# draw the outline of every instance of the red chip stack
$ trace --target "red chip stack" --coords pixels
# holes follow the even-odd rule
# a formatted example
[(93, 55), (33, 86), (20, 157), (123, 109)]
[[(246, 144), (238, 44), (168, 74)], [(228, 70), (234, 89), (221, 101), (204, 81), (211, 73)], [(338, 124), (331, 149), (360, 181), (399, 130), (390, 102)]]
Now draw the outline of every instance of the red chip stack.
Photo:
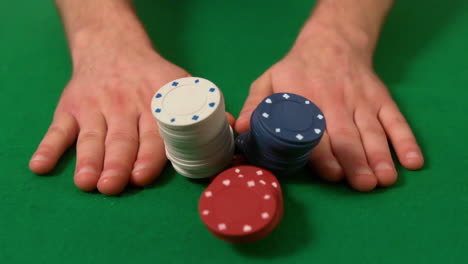
[(262, 168), (251, 166), (237, 166), (224, 171), (214, 178), (212, 182), (202, 194), (199, 201), (199, 213), (202, 220), (211, 233), (220, 239), (233, 243), (244, 243), (253, 242), (262, 239), (272, 232), (279, 223), (283, 215), (283, 201), (281, 189), (278, 181), (272, 173)]

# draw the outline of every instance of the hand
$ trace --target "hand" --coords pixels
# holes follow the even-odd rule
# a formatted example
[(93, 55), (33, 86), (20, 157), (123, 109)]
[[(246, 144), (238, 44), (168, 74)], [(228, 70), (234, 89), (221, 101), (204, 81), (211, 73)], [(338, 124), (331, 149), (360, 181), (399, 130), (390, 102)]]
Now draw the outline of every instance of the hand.
[(269, 69), (252, 84), (249, 95), (236, 123), (236, 130), (241, 133), (249, 129), (249, 121), (252, 112), (261, 100), (272, 93), (285, 92), (292, 92), (310, 99), (323, 110), (327, 123), (327, 129), (320, 143), (312, 152), (310, 162), (323, 179), (333, 182), (338, 182), (345, 178), (354, 189), (361, 191), (369, 191), (378, 186), (391, 186), (398, 177), (390, 152), (388, 139), (393, 146), (400, 162), (406, 168), (416, 170), (423, 166), (423, 156), (411, 130), (385, 86), (372, 69), (371, 57), (341, 40), (339, 36), (332, 37), (328, 34), (322, 38), (318, 35), (313, 41), (297, 42), (288, 55)]
[(188, 76), (187, 72), (163, 59), (150, 48), (133, 47), (128, 43), (121, 45), (117, 41), (112, 44), (89, 40), (74, 54), (74, 69), (72, 78), (64, 90), (56, 109), (52, 123), (29, 164), (32, 171), (41, 175), (52, 170), (65, 150), (77, 140), (77, 160), (74, 181), (77, 187), (85, 191), (97, 189), (102, 193), (109, 195), (119, 194), (129, 182), (141, 186), (149, 184), (158, 176), (165, 164), (166, 160), (163, 141), (159, 135), (156, 123), (150, 109), (151, 98), (157, 89), (173, 79)]

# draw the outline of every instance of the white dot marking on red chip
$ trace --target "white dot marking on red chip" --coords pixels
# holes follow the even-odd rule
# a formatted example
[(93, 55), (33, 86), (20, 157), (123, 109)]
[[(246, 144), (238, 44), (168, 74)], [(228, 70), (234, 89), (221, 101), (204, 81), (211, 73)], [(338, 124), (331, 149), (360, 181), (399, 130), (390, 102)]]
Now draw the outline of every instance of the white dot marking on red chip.
[(249, 225), (244, 225), (243, 230), (245, 232), (250, 232), (252, 229), (253, 228)]
[(228, 186), (230, 185), (230, 180), (228, 179), (224, 180), (223, 180), (222, 184), (223, 182), (223, 185)]
[(235, 170), (236, 173), (239, 173), (240, 171), (239, 167), (238, 169), (237, 167)]
[(205, 193), (205, 197), (212, 197), (212, 192), (210, 191), (206, 191)]
[(266, 200), (268, 200), (272, 197), (270, 195), (266, 194), (266, 196), (265, 194), (263, 198)]
[(254, 187), (255, 186), (255, 182), (253, 181), (248, 181), (247, 183), (248, 187)]
[(269, 216), (268, 212), (263, 212), (261, 215), (262, 219), (268, 219), (270, 215)]
[(266, 182), (263, 180), (258, 181), (263, 185), (266, 185)]
[(207, 215), (211, 212), (208, 210), (203, 210), (202, 213), (202, 215)]
[(275, 188), (277, 188), (278, 187), (276, 182), (272, 182), (272, 186)]
[(261, 170), (259, 170), (255, 173), (258, 175), (263, 175), (263, 171)]
[(218, 224), (218, 228), (221, 232), (222, 231), (227, 229), (227, 227), (225, 223), (222, 223)]
[(243, 174), (239, 174), (238, 176), (239, 178), (243, 178), (245, 176)]

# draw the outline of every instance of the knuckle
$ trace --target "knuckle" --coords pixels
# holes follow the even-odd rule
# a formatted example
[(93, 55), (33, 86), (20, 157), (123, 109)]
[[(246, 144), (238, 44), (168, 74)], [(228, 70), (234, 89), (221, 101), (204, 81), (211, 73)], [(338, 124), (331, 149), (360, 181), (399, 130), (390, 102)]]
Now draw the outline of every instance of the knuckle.
[(121, 130), (117, 130), (115, 131), (109, 132), (109, 134), (107, 136), (106, 143), (110, 144), (114, 142), (128, 142), (134, 144), (138, 144), (139, 142), (139, 140), (135, 134), (129, 131)]
[(156, 139), (159, 139), (160, 137), (159, 131), (156, 129), (152, 130), (150, 130), (144, 131), (140, 133), (140, 140), (143, 141), (148, 141)]
[(70, 135), (69, 135), (68, 131), (64, 128), (58, 125), (53, 125), (49, 128), (48, 133), (48, 135), (51, 136), (57, 136), (63, 138), (69, 138)]
[(77, 160), (77, 164), (76, 166), (77, 170), (84, 167), (99, 168), (99, 163), (97, 159), (87, 155), (87, 154), (83, 155), (78, 155)]
[(104, 134), (103, 131), (93, 130), (87, 130), (82, 132), (81, 132), (78, 139), (79, 144), (84, 142), (97, 141), (101, 140), (104, 138)]
[(36, 153), (40, 153), (45, 155), (48, 156), (52, 155), (52, 154), (57, 152), (57, 147), (56, 147), (53, 145), (48, 143), (44, 143), (44, 142), (40, 144)]
[(330, 134), (335, 137), (350, 138), (356, 137), (356, 131), (354, 128), (350, 127), (338, 127), (330, 130)]
[(406, 120), (401, 116), (399, 115), (389, 120), (388, 125), (388, 129), (391, 130), (398, 130), (402, 128), (407, 126)]

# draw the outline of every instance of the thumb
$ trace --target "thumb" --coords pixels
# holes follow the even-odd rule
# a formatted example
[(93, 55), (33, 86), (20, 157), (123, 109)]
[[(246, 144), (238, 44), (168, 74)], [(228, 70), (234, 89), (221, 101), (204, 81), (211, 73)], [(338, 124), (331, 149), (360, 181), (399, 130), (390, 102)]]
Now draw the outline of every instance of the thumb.
[(235, 123), (235, 130), (239, 133), (243, 133), (250, 129), (250, 118), (253, 112), (257, 106), (265, 97), (269, 96), (272, 92), (271, 78), (268, 70), (267, 72), (254, 81), (250, 88), (249, 95), (240, 113), (238, 118)]

